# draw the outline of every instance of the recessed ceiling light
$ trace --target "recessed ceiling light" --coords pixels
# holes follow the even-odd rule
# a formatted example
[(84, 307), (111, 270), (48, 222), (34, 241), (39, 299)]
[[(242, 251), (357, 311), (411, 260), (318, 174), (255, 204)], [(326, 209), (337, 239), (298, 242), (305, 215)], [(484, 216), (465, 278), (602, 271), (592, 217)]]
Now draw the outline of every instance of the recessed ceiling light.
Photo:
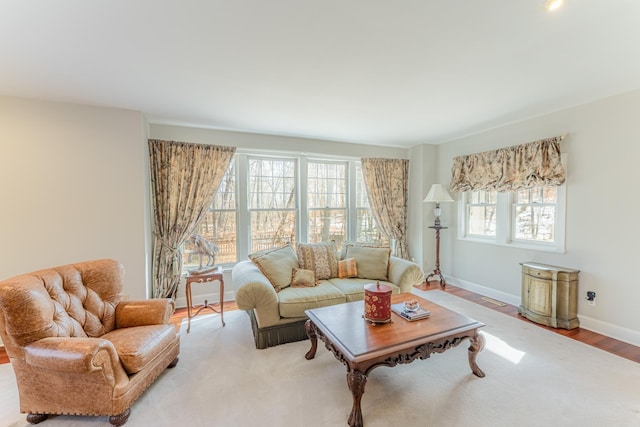
[(544, 8), (549, 11), (553, 11), (558, 9), (563, 3), (563, 0), (546, 0), (544, 4)]

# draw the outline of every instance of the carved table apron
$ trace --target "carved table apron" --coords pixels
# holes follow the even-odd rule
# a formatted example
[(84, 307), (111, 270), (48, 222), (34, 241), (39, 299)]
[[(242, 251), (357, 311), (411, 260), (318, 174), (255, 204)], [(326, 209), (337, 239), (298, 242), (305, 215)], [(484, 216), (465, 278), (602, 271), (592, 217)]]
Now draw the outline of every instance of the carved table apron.
[(305, 356), (309, 360), (315, 357), (318, 338), (324, 342), (326, 347), (347, 368), (347, 383), (353, 397), (353, 406), (347, 423), (352, 427), (363, 427), (361, 400), (369, 373), (376, 367), (410, 363), (417, 359), (428, 359), (432, 353), (442, 353), (468, 339), (470, 343), (468, 354), (469, 365), (473, 373), (479, 377), (485, 377), (484, 373), (476, 363), (477, 354), (484, 348), (484, 337), (478, 331), (484, 324), (409, 293), (392, 296), (392, 304), (415, 298), (421, 305), (432, 313), (429, 318), (411, 322), (393, 313), (392, 322), (384, 324), (373, 324), (363, 319), (364, 303), (360, 301), (313, 309), (305, 311), (309, 319), (306, 323), (306, 331), (312, 346)]

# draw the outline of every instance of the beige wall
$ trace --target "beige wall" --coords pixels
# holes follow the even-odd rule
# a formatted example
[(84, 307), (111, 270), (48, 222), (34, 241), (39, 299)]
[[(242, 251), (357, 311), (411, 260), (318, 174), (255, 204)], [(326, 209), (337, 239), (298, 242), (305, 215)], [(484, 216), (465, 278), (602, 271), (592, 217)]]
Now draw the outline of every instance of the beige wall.
[[(520, 262), (534, 261), (582, 270), (580, 275), (578, 311), (582, 326), (640, 345), (640, 311), (637, 306), (640, 298), (636, 267), (640, 229), (636, 215), (640, 210), (637, 186), (640, 181), (640, 169), (636, 163), (640, 157), (640, 90), (516, 123), (441, 145), (438, 151), (439, 179), (448, 185), (453, 157), (527, 142), (542, 138), (569, 133), (568, 138), (561, 143), (562, 151), (568, 154), (566, 244), (566, 254), (534, 251), (462, 241), (456, 238), (457, 228), (455, 211), (450, 211), (451, 227), (443, 241), (442, 262), (444, 272), (461, 285), (510, 302), (520, 303)], [(597, 292), (595, 308), (585, 303), (586, 290)]]
[(377, 146), (373, 145), (352, 144), (330, 141), (279, 136), (236, 132), (187, 127), (151, 124), (150, 129), (150, 138), (197, 143), (232, 146), (240, 149), (255, 150), (271, 150), (286, 151), (298, 153), (333, 155), (339, 156), (368, 157), (408, 158), (408, 150), (403, 148)]
[(0, 97), (0, 237), (0, 279), (43, 268), (98, 258), (115, 258), (124, 263), (126, 270), (125, 293), (132, 298), (146, 298), (148, 219), (145, 209), (145, 184), (148, 175), (144, 166), (146, 155), (146, 130), (142, 113), (132, 111)]

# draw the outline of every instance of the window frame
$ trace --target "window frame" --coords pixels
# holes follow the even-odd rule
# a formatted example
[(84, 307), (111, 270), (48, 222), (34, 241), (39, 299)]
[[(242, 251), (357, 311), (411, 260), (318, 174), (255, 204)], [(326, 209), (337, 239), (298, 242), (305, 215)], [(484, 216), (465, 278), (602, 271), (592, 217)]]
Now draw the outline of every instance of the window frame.
[[(497, 224), (498, 198), (498, 194), (496, 193), (496, 203), (488, 203), (484, 202), (480, 203), (472, 203), (469, 199), (469, 194), (465, 192), (465, 200), (464, 204), (465, 214), (465, 235), (476, 238), (485, 239), (494, 239), (497, 234)], [(471, 214), (472, 207), (481, 207), (485, 208), (485, 214), (487, 207), (494, 207), (495, 211), (496, 219), (496, 229), (494, 234), (481, 234), (471, 233), (470, 229), (471, 223), (468, 219)]]

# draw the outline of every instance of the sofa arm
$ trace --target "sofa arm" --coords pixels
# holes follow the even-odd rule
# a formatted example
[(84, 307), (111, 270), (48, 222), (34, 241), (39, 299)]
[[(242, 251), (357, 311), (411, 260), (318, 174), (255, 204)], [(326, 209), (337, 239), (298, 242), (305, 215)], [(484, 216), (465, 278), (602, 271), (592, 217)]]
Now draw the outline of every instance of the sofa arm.
[(416, 263), (398, 257), (390, 256), (389, 273), (389, 280), (400, 288), (401, 292), (411, 292), (414, 285), (422, 283), (425, 277), (422, 268)]
[(280, 320), (278, 296), (273, 286), (268, 279), (252, 261), (241, 261), (234, 266), (232, 270), (232, 281), (235, 292), (236, 303), (239, 309), (244, 310), (254, 310), (257, 322), (259, 327), (266, 327), (274, 325)]
[(116, 316), (116, 329), (129, 327), (140, 326), (164, 324), (168, 324), (169, 320), (175, 309), (175, 304), (173, 299), (165, 299), (131, 300), (121, 301), (116, 307), (115, 318)]
[(49, 337), (34, 342), (24, 347), (25, 362), (29, 365), (45, 370), (67, 373), (89, 373), (97, 371), (99, 375), (104, 376), (111, 385), (128, 382), (128, 377), (120, 362), (118, 355), (114, 346), (110, 341), (100, 338), (60, 337)]

